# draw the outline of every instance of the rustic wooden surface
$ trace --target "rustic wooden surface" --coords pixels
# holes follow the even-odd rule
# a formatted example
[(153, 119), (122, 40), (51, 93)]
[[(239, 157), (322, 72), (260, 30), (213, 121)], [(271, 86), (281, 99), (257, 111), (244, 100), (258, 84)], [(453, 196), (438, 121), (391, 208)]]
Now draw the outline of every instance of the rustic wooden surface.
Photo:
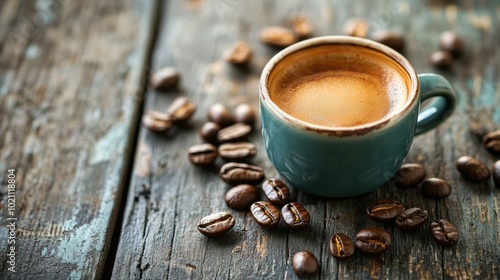
[[(14, 278), (98, 278), (102, 276), (117, 279), (295, 279), (290, 262), (294, 253), (301, 250), (312, 251), (320, 260), (320, 272), (312, 279), (353, 278), (495, 279), (500, 277), (500, 190), (491, 183), (476, 184), (465, 181), (454, 167), (455, 160), (461, 155), (473, 155), (490, 166), (500, 157), (488, 153), (481, 145), (480, 136), (488, 131), (500, 129), (500, 21), (497, 1), (423, 1), (411, 0), (355, 1), (173, 0), (160, 3), (155, 1), (113, 1), (73, 4), (69, 1), (55, 1), (55, 17), (45, 25), (32, 28), (23, 19), (33, 20), (43, 1), (11, 1), (0, 3), (0, 42), (0, 179), (3, 187), (7, 168), (16, 168), (18, 180), (19, 230), (19, 274), (6, 274), (5, 253), (0, 259), (1, 274)], [(217, 176), (220, 159), (212, 169), (198, 169), (189, 163), (186, 153), (188, 146), (202, 142), (196, 131), (206, 120), (206, 110), (211, 103), (221, 102), (231, 107), (247, 101), (257, 107), (258, 77), (265, 64), (278, 50), (260, 44), (258, 37), (260, 28), (270, 25), (289, 26), (289, 17), (300, 14), (310, 17), (315, 29), (315, 36), (341, 33), (343, 23), (352, 16), (367, 18), (373, 30), (392, 29), (404, 33), (407, 43), (405, 55), (419, 73), (438, 72), (450, 79), (460, 97), (457, 111), (438, 129), (415, 138), (406, 162), (423, 163), (429, 176), (441, 177), (453, 185), (451, 197), (441, 200), (426, 199), (419, 189), (401, 190), (388, 184), (369, 194), (347, 199), (324, 199), (293, 191), (294, 199), (304, 204), (314, 219), (309, 229), (290, 233), (283, 224), (269, 232), (258, 227), (248, 213), (233, 211), (225, 205), (223, 197), (228, 188)], [(180, 87), (167, 93), (146, 90), (144, 110), (165, 110), (176, 96), (188, 96), (198, 104), (197, 112), (188, 124), (176, 127), (166, 135), (153, 134), (141, 127), (135, 147), (128, 147), (133, 143), (144, 79), (153, 71), (164, 66), (176, 66), (183, 75)], [(442, 218), (452, 221), (458, 228), (462, 237), (456, 246), (445, 250), (436, 244), (425, 227), (414, 233), (402, 233), (392, 225), (382, 225), (369, 220), (364, 213), (365, 204), (383, 197), (399, 199), (408, 207), (418, 206), (427, 210), (431, 219)], [(366, 226), (382, 226), (394, 236), (393, 245), (381, 256), (370, 256), (357, 252), (350, 260), (338, 261), (329, 255), (328, 241), (332, 233), (342, 232), (352, 237)], [(456, 31), (466, 41), (466, 53), (448, 72), (438, 71), (427, 65), (428, 56), (438, 48), (438, 34), (449, 29)], [(196, 231), (196, 224), (204, 216), (217, 211), (230, 211), (236, 218), (236, 227), (222, 239), (208, 239)], [(255, 53), (250, 65), (242, 70), (222, 61), (222, 54), (236, 39), (251, 43)], [(253, 163), (264, 168), (268, 178), (278, 176), (264, 153), (258, 125), (250, 139), (258, 146), (259, 155)], [(14, 48), (9, 48), (10, 34), (21, 35)], [(128, 153), (135, 153), (134, 162), (128, 162)], [(156, 42), (151, 53), (148, 46), (154, 37)], [(1, 252), (6, 252), (6, 242), (0, 242)], [(8, 232), (3, 226), (0, 231), (2, 239)], [(126, 208), (120, 214), (121, 197)]]

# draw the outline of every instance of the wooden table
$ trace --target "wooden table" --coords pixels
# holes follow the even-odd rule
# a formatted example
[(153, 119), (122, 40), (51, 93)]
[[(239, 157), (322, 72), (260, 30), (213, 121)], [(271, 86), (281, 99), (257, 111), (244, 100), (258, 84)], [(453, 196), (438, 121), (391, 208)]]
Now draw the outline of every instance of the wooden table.
[[(478, 184), (465, 181), (453, 165), (459, 156), (472, 155), (490, 166), (500, 158), (483, 149), (480, 138), (486, 133), (500, 128), (500, 7), (497, 1), (430, 1), (405, 0), (355, 1), (174, 0), (162, 2), (145, 0), (104, 1), (28, 0), (2, 0), (0, 4), (0, 169), (2, 226), (0, 230), (0, 279), (90, 279), (99, 278), (130, 279), (270, 279), (297, 278), (291, 268), (291, 257), (297, 251), (310, 250), (320, 261), (320, 273), (314, 278), (495, 279), (500, 278), (500, 188), (495, 188), (492, 182)], [(206, 121), (206, 110), (211, 103), (221, 102), (232, 108), (243, 101), (257, 106), (258, 77), (264, 65), (278, 51), (258, 42), (260, 28), (271, 25), (288, 26), (290, 17), (299, 14), (307, 16), (315, 27), (315, 36), (341, 34), (343, 23), (352, 16), (367, 18), (372, 30), (389, 29), (403, 33), (407, 43), (405, 55), (419, 72), (438, 72), (450, 79), (459, 97), (458, 108), (451, 118), (438, 128), (415, 139), (406, 161), (424, 164), (428, 177), (444, 178), (453, 186), (452, 194), (444, 200), (425, 199), (419, 188), (402, 190), (388, 184), (367, 195), (345, 199), (323, 199), (295, 191), (292, 196), (310, 211), (314, 221), (307, 230), (292, 233), (282, 225), (269, 231), (259, 228), (248, 213), (233, 211), (225, 205), (223, 197), (228, 188), (217, 176), (217, 166), (209, 170), (193, 167), (187, 159), (187, 148), (201, 142), (196, 130)], [(427, 210), (431, 219), (443, 218), (453, 222), (460, 231), (459, 244), (445, 250), (436, 244), (425, 227), (414, 233), (403, 233), (392, 225), (375, 223), (365, 216), (365, 204), (384, 197), (399, 199), (408, 207), (418, 206)], [(367, 225), (381, 227), (393, 234), (393, 245), (379, 257), (357, 253), (350, 259), (340, 262), (330, 255), (327, 242), (333, 233), (342, 232), (352, 237)], [(198, 104), (198, 111), (187, 125), (175, 127), (168, 135), (155, 135), (138, 124), (145, 110), (164, 110), (177, 96), (187, 96)], [(466, 52), (449, 71), (437, 71), (427, 64), (430, 54), (438, 49), (439, 33), (453, 29), (465, 40)], [(230, 211), (236, 219), (236, 227), (222, 239), (208, 239), (197, 231), (196, 224), (204, 216), (217, 211)], [(150, 73), (164, 66), (175, 66), (182, 74), (181, 87), (167, 93), (151, 90), (146, 87)], [(235, 68), (222, 60), (222, 53), (236, 40), (248, 41), (256, 54), (246, 69)], [(266, 169), (267, 178), (278, 177), (264, 151), (258, 126), (250, 138), (260, 152), (253, 163)], [(11, 248), (10, 240), (15, 240), (15, 273), (8, 270)], [(8, 213), (8, 195), (15, 196), (15, 212)], [(15, 174), (15, 192), (8, 189), (9, 174)], [(6, 226), (13, 223), (15, 230)]]

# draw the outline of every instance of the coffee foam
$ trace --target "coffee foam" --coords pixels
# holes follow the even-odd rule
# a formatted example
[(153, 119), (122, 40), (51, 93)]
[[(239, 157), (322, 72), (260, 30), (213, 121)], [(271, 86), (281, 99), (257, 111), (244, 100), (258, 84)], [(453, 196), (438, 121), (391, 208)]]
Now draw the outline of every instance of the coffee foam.
[(370, 49), (357, 46), (335, 45), (324, 45), (313, 47), (287, 56), (276, 65), (268, 81), (271, 99), (285, 112), (306, 122), (318, 125), (332, 127), (352, 127), (375, 122), (398, 112), (406, 103), (409, 86), (409, 77), (401, 66), (387, 56)]

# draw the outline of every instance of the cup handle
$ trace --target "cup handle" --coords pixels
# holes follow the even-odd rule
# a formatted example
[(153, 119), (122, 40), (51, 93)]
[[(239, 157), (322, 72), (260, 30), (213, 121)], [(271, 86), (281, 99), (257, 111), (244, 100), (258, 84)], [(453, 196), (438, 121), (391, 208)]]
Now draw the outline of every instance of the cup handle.
[(420, 102), (433, 97), (437, 97), (433, 101), (424, 108), (421, 109), (418, 116), (415, 134), (417, 135), (425, 132), (437, 126), (446, 120), (451, 114), (456, 106), (457, 100), (456, 94), (453, 88), (447, 79), (440, 75), (432, 74), (419, 74), (418, 77), (420, 84)]

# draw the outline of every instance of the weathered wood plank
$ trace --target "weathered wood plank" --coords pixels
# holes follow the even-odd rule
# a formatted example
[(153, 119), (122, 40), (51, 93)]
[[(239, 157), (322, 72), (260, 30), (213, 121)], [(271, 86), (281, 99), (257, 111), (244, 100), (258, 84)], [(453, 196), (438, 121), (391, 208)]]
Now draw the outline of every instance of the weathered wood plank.
[(116, 221), (117, 211), (124, 189), (134, 136), (136, 132), (142, 82), (152, 27), (151, 20), (155, 4), (151, 1), (24, 1), (9, 0), (0, 2), (0, 135), (1, 209), (2, 223), (7, 217), (7, 168), (16, 169), (17, 186), (16, 199), (16, 273), (8, 272), (7, 255), (7, 230), (4, 223), (0, 229), (1, 242), (0, 279), (17, 279), (92, 279), (101, 277)]

